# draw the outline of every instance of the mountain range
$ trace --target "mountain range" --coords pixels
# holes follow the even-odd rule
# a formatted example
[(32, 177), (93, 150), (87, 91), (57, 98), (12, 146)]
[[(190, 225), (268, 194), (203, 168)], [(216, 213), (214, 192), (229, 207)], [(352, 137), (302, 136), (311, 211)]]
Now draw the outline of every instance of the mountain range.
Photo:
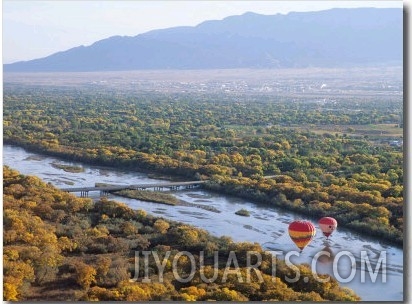
[(263, 15), (249, 12), (242, 15), (231, 16), (221, 20), (206, 21), (196, 26), (184, 26), (150, 31), (133, 37), (127, 36), (115, 36), (98, 41), (89, 46), (80, 46), (39, 59), (2, 65), (5, 72), (66, 72), (89, 71), (115, 71), (149, 69), (218, 69), (241, 68), (338, 67), (397, 64), (402, 64), (403, 54), (403, 10), (394, 8), (357, 8), (355, 9), (335, 9), (313, 12), (292, 12), (287, 14)]

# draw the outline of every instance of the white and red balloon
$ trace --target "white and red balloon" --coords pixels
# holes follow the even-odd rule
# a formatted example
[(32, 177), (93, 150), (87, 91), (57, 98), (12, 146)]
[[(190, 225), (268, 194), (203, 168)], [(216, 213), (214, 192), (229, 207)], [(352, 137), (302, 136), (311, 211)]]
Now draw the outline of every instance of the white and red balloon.
[(320, 228), (325, 236), (328, 238), (336, 229), (337, 227), (337, 222), (334, 218), (330, 217), (324, 217), (320, 219), (318, 223), (319, 223)]

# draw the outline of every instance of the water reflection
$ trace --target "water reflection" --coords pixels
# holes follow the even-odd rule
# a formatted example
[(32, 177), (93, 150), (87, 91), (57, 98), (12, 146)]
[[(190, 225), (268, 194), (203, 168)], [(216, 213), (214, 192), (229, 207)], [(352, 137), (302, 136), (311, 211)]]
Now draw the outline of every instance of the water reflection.
[(317, 253), (319, 256), (317, 260), (319, 262), (323, 264), (330, 265), (332, 264), (334, 259), (335, 255), (328, 243), (324, 248)]

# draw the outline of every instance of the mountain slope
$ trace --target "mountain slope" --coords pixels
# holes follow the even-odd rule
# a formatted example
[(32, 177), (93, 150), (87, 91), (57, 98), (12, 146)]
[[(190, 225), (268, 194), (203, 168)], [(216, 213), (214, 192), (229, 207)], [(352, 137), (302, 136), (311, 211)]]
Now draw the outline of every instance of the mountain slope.
[(39, 59), (4, 65), (4, 71), (97, 71), (151, 69), (195, 69), (305, 67), (310, 66), (329, 67), (373, 64), (402, 63), (403, 20), (402, 9), (389, 9), (361, 8), (359, 9), (334, 9), (317, 12), (291, 13), (284, 15), (261, 15), (253, 13), (228, 17), (222, 20), (204, 22), (194, 27), (177, 27), (152, 31), (132, 37), (114, 36), (97, 42), (89, 46), (80, 46)]

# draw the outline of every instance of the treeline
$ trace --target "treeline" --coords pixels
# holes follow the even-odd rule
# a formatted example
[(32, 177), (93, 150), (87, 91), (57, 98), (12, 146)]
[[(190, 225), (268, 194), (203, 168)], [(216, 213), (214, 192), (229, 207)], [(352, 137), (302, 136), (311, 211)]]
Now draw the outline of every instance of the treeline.
[[(316, 130), (316, 124), (341, 125), (343, 130), (350, 129), (347, 125), (388, 123), (397, 124), (402, 110), (402, 99), (354, 99), (343, 98), (328, 105), (302, 99), (292, 100), (268, 96), (236, 96), (197, 94), (168, 95), (143, 93), (136, 94), (114, 91), (98, 92), (85, 89), (33, 87), (5, 87), (4, 94), (4, 142), (16, 144), (40, 152), (95, 164), (121, 167), (133, 170), (164, 173), (199, 179), (206, 178), (215, 181), (211, 188), (315, 216), (328, 215), (338, 217), (340, 224), (402, 244), (403, 236), (403, 153), (401, 148), (393, 147), (375, 139), (342, 133), (326, 133)], [(263, 176), (276, 176), (270, 180)]]
[[(296, 265), (296, 269), (289, 267), (280, 259), (273, 260), (271, 255), (262, 251), (258, 244), (233, 242), (229, 237), (214, 238), (203, 230), (148, 215), (142, 210), (133, 210), (123, 204), (105, 199), (93, 203), (91, 199), (79, 198), (59, 190), (35, 177), (22, 175), (8, 167), (3, 167), (3, 188), (4, 234), (3, 263), (3, 296), (6, 301), (36, 300), (63, 301), (117, 301), (215, 300), (222, 301), (226, 300), (241, 301), (245, 300), (316, 301), (330, 300), (355, 301), (361, 299), (347, 288), (340, 288), (337, 281), (331, 278), (326, 282), (320, 282), (307, 265)], [(165, 265), (162, 282), (157, 260), (151, 257), (147, 268), (144, 263), (137, 264), (135, 251), (150, 251), (161, 260), (169, 254), (169, 260)], [(186, 278), (192, 271), (190, 260), (186, 257), (178, 254), (183, 251), (190, 252), (198, 262), (201, 250), (205, 253), (203, 272), (197, 266), (191, 280), (177, 280), (175, 270), (180, 278)], [(261, 254), (262, 260), (258, 268), (261, 278), (252, 270), (250, 282), (245, 281), (248, 271), (247, 251), (251, 251)], [(231, 252), (235, 252), (240, 272), (226, 274), (224, 269)], [(217, 278), (209, 283), (204, 281), (201, 276), (214, 277), (214, 254), (217, 250), (219, 256)], [(295, 278), (298, 270), (302, 278), (292, 284), (286, 278)], [(177, 262), (174, 268), (169, 264), (175, 258)], [(328, 275), (318, 275), (321, 280), (327, 279)], [(272, 276), (272, 268), (276, 267), (276, 276)], [(243, 281), (239, 280), (238, 274), (243, 277)]]
[(385, 239), (389, 242), (399, 245), (403, 245), (403, 236), (401, 228), (403, 227), (402, 211), (403, 207), (402, 199), (382, 198), (376, 203), (375, 198), (367, 193), (345, 189), (341, 189), (332, 185), (328, 187), (315, 187), (310, 190), (306, 189), (286, 176), (277, 176), (274, 180), (261, 178), (260, 180), (245, 178), (234, 179), (215, 175), (205, 186), (207, 189), (230, 194), (264, 203), (270, 206), (286, 209), (313, 217), (315, 220), (325, 216), (333, 217), (338, 221), (339, 225), (350, 228), (364, 234)]

